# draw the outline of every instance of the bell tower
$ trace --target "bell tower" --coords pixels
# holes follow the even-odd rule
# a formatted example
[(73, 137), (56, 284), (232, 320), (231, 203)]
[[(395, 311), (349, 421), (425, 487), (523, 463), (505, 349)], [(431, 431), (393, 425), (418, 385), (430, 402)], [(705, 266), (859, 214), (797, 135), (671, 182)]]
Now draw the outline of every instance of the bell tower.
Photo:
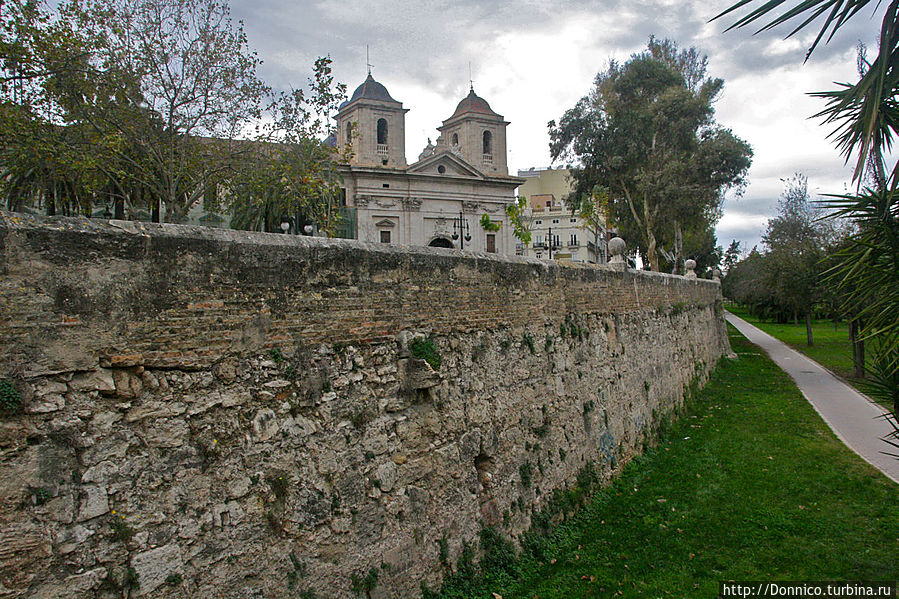
[(445, 120), (439, 130), (448, 148), (458, 150), (465, 160), (488, 175), (501, 176), (508, 176), (506, 136), (506, 128), (509, 123), (500, 115), (494, 112), (486, 101), (475, 94), (472, 86), (469, 93), (458, 105), (452, 116)]
[(386, 88), (374, 79), (370, 72), (364, 82), (358, 86), (348, 101), (340, 106), (337, 116), (337, 147), (343, 150), (349, 147), (353, 154), (349, 162), (352, 165), (403, 168), (407, 166), (405, 155), (405, 114), (409, 110), (403, 108), (401, 103), (392, 98)]

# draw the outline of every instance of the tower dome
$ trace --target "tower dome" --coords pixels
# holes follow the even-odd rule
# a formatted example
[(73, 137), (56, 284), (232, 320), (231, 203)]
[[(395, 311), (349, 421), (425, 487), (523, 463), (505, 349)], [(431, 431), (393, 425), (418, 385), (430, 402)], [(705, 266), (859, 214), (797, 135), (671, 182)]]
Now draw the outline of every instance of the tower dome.
[(497, 115), (490, 107), (487, 101), (475, 94), (472, 86), (468, 95), (459, 102), (454, 113), (450, 118), (451, 119), (466, 113), (476, 113), (490, 115)]
[(360, 99), (367, 99), (394, 102), (398, 102), (391, 97), (385, 86), (375, 80), (369, 72), (364, 82), (357, 87), (350, 98), (348, 104)]

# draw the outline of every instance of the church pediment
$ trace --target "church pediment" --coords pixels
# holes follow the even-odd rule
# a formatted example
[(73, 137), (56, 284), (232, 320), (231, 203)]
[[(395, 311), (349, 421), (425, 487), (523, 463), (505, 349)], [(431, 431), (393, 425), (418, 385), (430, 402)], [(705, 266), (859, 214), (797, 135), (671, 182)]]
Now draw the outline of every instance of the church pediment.
[(448, 150), (444, 150), (433, 154), (409, 166), (407, 172), (411, 174), (422, 174), (439, 176), (462, 177), (476, 179), (485, 179), (485, 175), (458, 155)]

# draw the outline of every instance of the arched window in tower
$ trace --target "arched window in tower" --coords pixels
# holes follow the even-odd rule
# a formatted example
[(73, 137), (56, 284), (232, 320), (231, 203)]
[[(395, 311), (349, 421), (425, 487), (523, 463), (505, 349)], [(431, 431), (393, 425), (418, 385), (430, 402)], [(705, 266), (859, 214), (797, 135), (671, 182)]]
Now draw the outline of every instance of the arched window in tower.
[(492, 135), (490, 131), (484, 131), (483, 136), (483, 154), (487, 155), (492, 154)]
[(346, 125), (346, 144), (351, 146), (352, 142), (352, 131), (353, 127), (351, 123), (348, 122)]
[(377, 122), (377, 144), (382, 145), (386, 145), (388, 142), (388, 125), (386, 119), (380, 118)]
[(452, 137), (452, 145), (454, 146), (458, 146), (459, 144), (459, 138), (457, 133), (454, 133)]

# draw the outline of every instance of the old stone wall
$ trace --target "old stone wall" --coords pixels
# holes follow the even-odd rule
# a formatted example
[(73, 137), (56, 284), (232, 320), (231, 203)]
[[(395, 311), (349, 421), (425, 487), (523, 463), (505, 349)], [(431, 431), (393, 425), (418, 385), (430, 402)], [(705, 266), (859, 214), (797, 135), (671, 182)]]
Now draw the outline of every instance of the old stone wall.
[(121, 597), (129, 589), (132, 596), (225, 598), (298, 596), (311, 589), (320, 597), (352, 597), (353, 577), (379, 572), (373, 597), (418, 597), (420, 580), (434, 587), (443, 573), (441, 553), (451, 561), (485, 524), (513, 538), (528, 528), (532, 512), (591, 463), (607, 478), (641, 448), (657, 420), (674, 409), (695, 376), (702, 380), (726, 348), (716, 283), (672, 276), (439, 250), (179, 226), (26, 217), (0, 212), (0, 375), (21, 393), (22, 409), (0, 416), (0, 597)]

